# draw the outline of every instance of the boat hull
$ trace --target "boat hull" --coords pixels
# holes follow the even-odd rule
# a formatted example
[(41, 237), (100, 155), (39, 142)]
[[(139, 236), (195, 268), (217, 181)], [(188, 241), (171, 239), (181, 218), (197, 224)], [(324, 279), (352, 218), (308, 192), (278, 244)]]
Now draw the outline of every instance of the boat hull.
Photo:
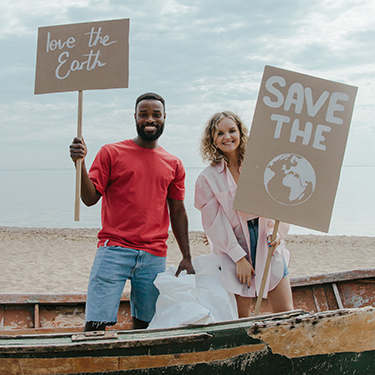
[(310, 314), (298, 311), (287, 314), (274, 314), (259, 318), (251, 318), (207, 325), (163, 330), (129, 331), (121, 331), (103, 336), (87, 336), (83, 334), (74, 335), (68, 334), (36, 336), (1, 336), (0, 341), (0, 373), (4, 375), (23, 374), (112, 374), (233, 374), (241, 373), (262, 374), (354, 374), (373, 374), (375, 361), (375, 309), (371, 307), (348, 309)]
[[(82, 294), (0, 294), (0, 333), (16, 335), (30, 333), (36, 334), (66, 332), (78, 332), (83, 331), (86, 295)], [(328, 274), (302, 277), (296, 277), (291, 279), (294, 307), (309, 312), (319, 312), (347, 308), (357, 308), (367, 306), (375, 306), (375, 269), (350, 271)], [(132, 325), (129, 298), (124, 294), (119, 307), (117, 324), (106, 329), (115, 330), (121, 330), (130, 329)], [(271, 309), (267, 300), (263, 300), (260, 311), (262, 315), (271, 313)]]

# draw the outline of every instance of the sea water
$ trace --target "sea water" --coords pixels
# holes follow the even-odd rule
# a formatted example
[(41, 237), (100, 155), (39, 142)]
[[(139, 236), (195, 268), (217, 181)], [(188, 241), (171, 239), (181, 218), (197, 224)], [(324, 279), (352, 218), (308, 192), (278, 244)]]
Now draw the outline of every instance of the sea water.
[[(0, 170), (0, 226), (63, 228), (100, 228), (100, 203), (92, 207), (86, 207), (81, 203), (80, 221), (74, 222), (75, 169), (62, 169), (40, 170), (36, 169), (22, 170)], [(343, 166), (334, 206), (329, 233), (333, 235), (350, 235), (375, 236), (375, 166)], [(186, 169), (186, 198), (185, 203), (189, 219), (189, 230), (197, 231), (202, 230), (200, 212), (194, 208), (194, 186), (196, 178), (203, 169), (200, 167)], [(323, 233), (292, 225), (290, 232), (296, 234), (321, 234)]]

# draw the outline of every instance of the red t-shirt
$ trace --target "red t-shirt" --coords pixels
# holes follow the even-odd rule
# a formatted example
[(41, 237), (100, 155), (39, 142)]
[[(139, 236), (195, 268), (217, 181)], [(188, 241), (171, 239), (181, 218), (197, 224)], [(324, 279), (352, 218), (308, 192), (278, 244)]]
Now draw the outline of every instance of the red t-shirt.
[(160, 147), (156, 149), (146, 149), (129, 140), (103, 146), (98, 153), (90, 169), (89, 175), (96, 188), (102, 195), (102, 207), (101, 212), (102, 228), (98, 235), (99, 241), (97, 246), (102, 246), (108, 241), (107, 246), (121, 246), (146, 251), (158, 256), (166, 256), (167, 248), (166, 241), (168, 237), (169, 219), (169, 213), (167, 203), (167, 197), (177, 200), (184, 200), (185, 190), (185, 171), (181, 161)]

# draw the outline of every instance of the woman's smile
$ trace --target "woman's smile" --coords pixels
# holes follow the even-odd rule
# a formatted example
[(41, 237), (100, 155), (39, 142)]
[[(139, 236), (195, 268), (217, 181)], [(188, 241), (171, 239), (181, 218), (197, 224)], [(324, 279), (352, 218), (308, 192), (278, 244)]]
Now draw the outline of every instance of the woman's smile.
[(231, 119), (226, 117), (218, 122), (217, 126), (217, 130), (215, 139), (215, 143), (218, 148), (226, 155), (236, 151), (240, 143), (240, 133), (237, 124)]

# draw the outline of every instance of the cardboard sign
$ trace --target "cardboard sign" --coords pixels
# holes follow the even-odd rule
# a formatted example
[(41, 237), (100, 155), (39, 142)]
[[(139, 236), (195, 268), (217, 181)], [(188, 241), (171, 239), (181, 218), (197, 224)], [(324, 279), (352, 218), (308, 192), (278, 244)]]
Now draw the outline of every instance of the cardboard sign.
[(98, 89), (121, 88), (128, 88), (129, 42), (129, 19), (116, 20), (45, 27), (38, 28), (38, 42), (35, 87), (35, 94)]
[(350, 86), (268, 66), (266, 65), (263, 76), (240, 178), (233, 207), (237, 210), (321, 231), (328, 232), (335, 197), (341, 169), (357, 88)]

